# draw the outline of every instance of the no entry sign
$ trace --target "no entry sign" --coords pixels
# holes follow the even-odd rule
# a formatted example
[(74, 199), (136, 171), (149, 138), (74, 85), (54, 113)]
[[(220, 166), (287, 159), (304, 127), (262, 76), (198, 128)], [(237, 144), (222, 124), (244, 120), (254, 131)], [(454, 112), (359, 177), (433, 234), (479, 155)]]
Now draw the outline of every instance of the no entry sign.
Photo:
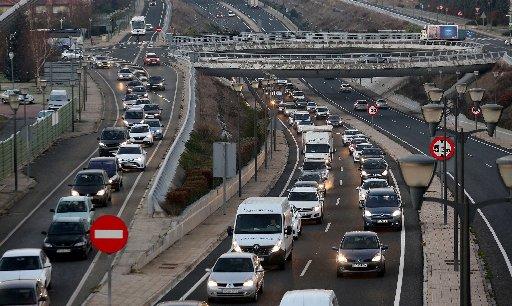
[(123, 220), (114, 215), (104, 215), (94, 221), (90, 229), (91, 242), (95, 248), (104, 253), (110, 254), (115, 253), (122, 249), (126, 245), (128, 238), (128, 230)]
[(480, 115), (481, 111), (480, 107), (476, 106), (473, 106), (471, 109), (472, 114), (475, 116), (476, 116)]
[(367, 109), (369, 115), (374, 116), (378, 113), (378, 108), (376, 106), (372, 105), (368, 107), (368, 111)]
[(429, 146), (429, 151), (431, 156), (437, 160), (444, 160), (444, 159), (448, 160), (454, 156), (455, 152), (455, 144), (454, 140), (448, 137), (438, 136), (433, 139)]
[(156, 32), (161, 32), (162, 30), (162, 28), (160, 27), (156, 27)]

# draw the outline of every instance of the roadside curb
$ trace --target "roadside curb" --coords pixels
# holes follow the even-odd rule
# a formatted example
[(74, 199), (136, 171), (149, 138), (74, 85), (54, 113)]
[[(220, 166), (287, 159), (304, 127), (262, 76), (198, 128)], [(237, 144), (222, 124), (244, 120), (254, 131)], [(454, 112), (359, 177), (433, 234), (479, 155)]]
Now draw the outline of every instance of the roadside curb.
[(30, 177), (30, 181), (28, 185), (24, 190), (20, 191), (13, 195), (10, 195), (7, 201), (0, 203), (0, 216), (2, 216), (8, 214), (11, 208), (21, 199), (31, 191), (38, 183), (35, 179), (31, 178)]

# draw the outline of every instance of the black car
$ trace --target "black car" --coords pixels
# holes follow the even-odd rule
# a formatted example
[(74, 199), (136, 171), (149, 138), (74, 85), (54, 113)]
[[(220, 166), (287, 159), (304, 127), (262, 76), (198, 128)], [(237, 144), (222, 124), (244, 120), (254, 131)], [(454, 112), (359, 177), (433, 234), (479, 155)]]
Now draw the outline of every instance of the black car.
[(148, 89), (159, 90), (165, 90), (165, 82), (164, 84), (165, 79), (163, 77), (159, 76), (152, 76), (148, 78), (148, 83), (147, 85)]
[(109, 178), (109, 182), (114, 190), (119, 191), (123, 184), (123, 175), (121, 170), (118, 165), (116, 157), (93, 157), (89, 162), (87, 169), (101, 169), (106, 171)]
[(348, 273), (377, 273), (378, 276), (384, 276), (386, 270), (385, 263), (385, 258), (382, 252), (388, 249), (387, 245), (382, 245), (376, 233), (368, 231), (354, 231), (345, 233), (340, 243), (339, 247), (332, 247), (337, 253), (337, 259), (336, 257), (337, 267), (336, 271), (338, 277), (342, 277)]
[(118, 148), (119, 148), (120, 144), (127, 142), (129, 139), (129, 135), (128, 130), (124, 127), (106, 127), (101, 133), (100, 137), (96, 138), (99, 142), (99, 156), (113, 156), (113, 153), (117, 152)]
[(152, 103), (148, 104), (144, 104), (143, 108), (146, 120), (147, 119), (161, 119), (161, 112), (162, 110), (158, 104), (155, 104)]
[(141, 85), (142, 86), (134, 86), (131, 91), (131, 93), (136, 95), (140, 97), (148, 97), (148, 93), (147, 92), (146, 87)]
[(327, 125), (332, 125), (330, 126), (337, 127), (342, 126), (342, 122), (340, 116), (338, 115), (329, 115), (329, 116), (326, 121)]
[(74, 183), (70, 185), (72, 187), (71, 192), (71, 196), (88, 196), (92, 198), (92, 202), (107, 206), (107, 204), (111, 203), (111, 185), (109, 182), (109, 177), (106, 171), (98, 169), (91, 170), (83, 170), (78, 172), (74, 179)]
[(381, 149), (373, 147), (369, 147), (371, 148), (366, 148), (362, 150), (360, 156), (359, 154), (359, 158), (360, 162), (364, 162), (366, 159), (373, 158), (380, 158), (380, 159), (384, 158), (384, 154)]
[(309, 101), (305, 99), (299, 99), (301, 98), (297, 99), (294, 102), (298, 109), (306, 109), (307, 104)]
[(402, 227), (402, 207), (400, 199), (394, 188), (389, 187), (387, 188), (378, 188), (370, 189), (367, 194), (363, 206), (363, 225), (365, 230), (377, 227), (389, 227), (401, 231)]
[(129, 81), (126, 85), (126, 93), (131, 93), (134, 87), (139, 86), (144, 86), (144, 85), (141, 81), (137, 80), (132, 80), (134, 81)]
[(369, 178), (378, 178), (385, 179), (389, 181), (388, 164), (384, 159), (380, 158), (369, 158), (362, 162), (360, 168), (361, 172), (361, 184), (365, 180)]
[(301, 173), (298, 178), (297, 181), (309, 181), (316, 182), (318, 185), (319, 192), (321, 192), (325, 197), (326, 191), (325, 180), (320, 172), (307, 172), (305, 173)]
[(46, 231), (40, 232), (46, 236), (43, 243), (43, 251), (50, 257), (54, 257), (58, 255), (77, 255), (83, 259), (87, 259), (88, 254), (91, 249), (91, 245), (89, 231), (89, 226), (86, 219), (78, 217), (62, 217), (52, 221), (47, 233)]

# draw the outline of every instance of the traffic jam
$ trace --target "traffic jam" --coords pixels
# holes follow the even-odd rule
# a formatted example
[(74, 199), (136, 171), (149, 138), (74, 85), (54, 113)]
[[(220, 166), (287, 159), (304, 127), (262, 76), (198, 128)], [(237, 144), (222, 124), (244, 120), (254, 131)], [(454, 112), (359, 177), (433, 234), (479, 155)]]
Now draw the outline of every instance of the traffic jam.
[[(98, 145), (97, 156), (91, 158), (85, 164), (83, 169), (78, 171), (69, 187), (69, 194), (61, 197), (50, 211), (50, 224), (48, 228), (42, 229), (41, 248), (28, 248), (7, 250), (0, 259), (0, 282), (2, 282), (2, 305), (28, 305), (35, 295), (39, 297), (38, 305), (49, 305), (49, 291), (52, 286), (52, 261), (64, 261), (87, 260), (93, 248), (107, 254), (115, 253), (124, 247), (128, 239), (128, 232), (123, 220), (115, 216), (102, 214), (97, 211), (102, 207), (111, 206), (113, 194), (123, 189), (124, 177), (145, 170), (148, 163), (147, 148), (163, 139), (162, 108), (160, 104), (152, 101), (151, 97), (161, 91), (165, 91), (165, 80), (161, 76), (149, 74), (148, 70), (144, 67), (127, 63), (114, 63), (113, 59), (106, 56), (99, 55), (91, 58), (92, 67), (98, 69), (110, 69), (118, 66), (117, 77), (118, 85), (124, 89), (123, 113), (113, 126), (104, 128), (97, 136)], [(160, 58), (154, 53), (147, 53), (144, 59), (144, 66), (160, 65)], [(23, 280), (20, 286), (11, 288), (6, 287), (10, 280)], [(33, 286), (33, 290), (25, 289)]]

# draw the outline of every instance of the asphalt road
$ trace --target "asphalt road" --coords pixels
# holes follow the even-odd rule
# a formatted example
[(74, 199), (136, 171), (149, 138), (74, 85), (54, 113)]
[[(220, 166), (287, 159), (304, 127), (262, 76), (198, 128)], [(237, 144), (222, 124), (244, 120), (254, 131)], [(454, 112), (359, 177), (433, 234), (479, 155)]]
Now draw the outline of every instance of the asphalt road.
[(245, 32), (250, 31), (250, 28), (238, 15), (234, 16), (229, 16), (228, 13), (229, 10), (225, 7), (219, 4), (215, 1), (207, 0), (186, 0), (187, 3), (191, 5), (196, 7), (196, 10), (201, 12), (209, 18), (222, 29), (226, 31), (230, 31)]

